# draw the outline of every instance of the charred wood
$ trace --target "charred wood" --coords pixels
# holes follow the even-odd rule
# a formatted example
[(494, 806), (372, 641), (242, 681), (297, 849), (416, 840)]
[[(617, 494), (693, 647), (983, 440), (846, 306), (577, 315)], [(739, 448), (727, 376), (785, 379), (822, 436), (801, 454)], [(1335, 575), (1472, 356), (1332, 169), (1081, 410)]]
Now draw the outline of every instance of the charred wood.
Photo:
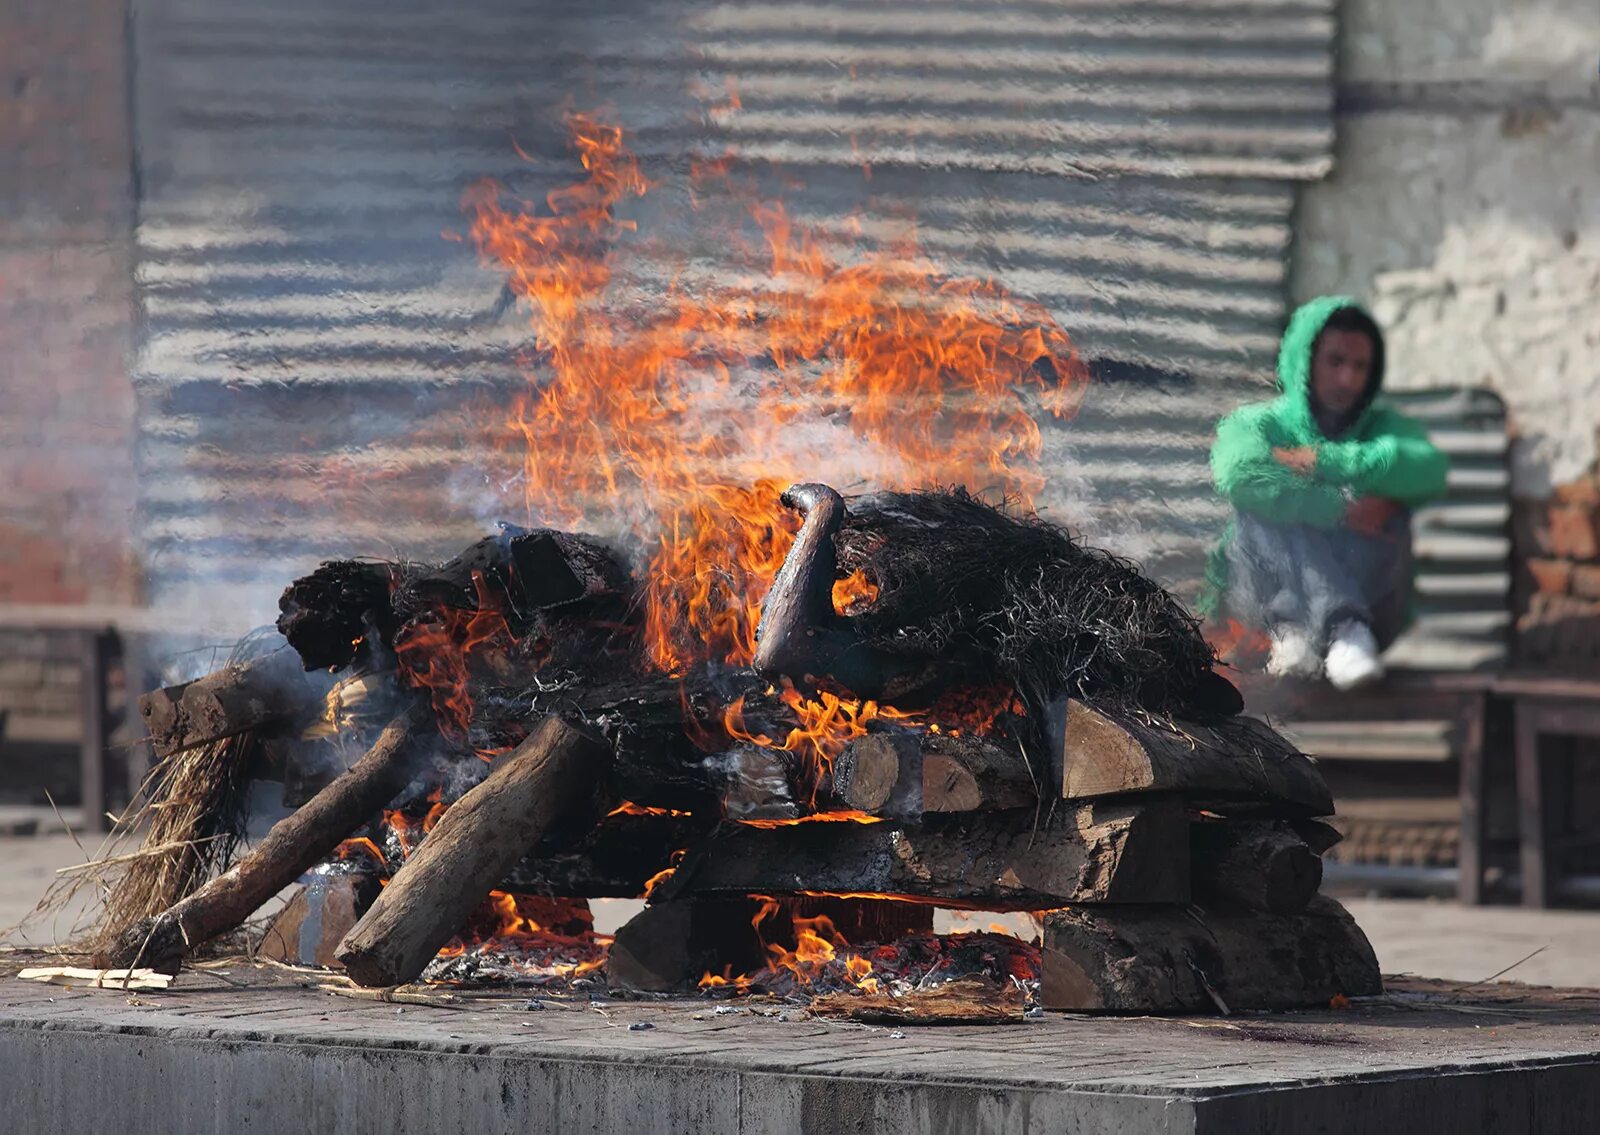
[(242, 924), (264, 902), (332, 853), (336, 846), (405, 788), (423, 765), (438, 735), (432, 712), (424, 705), (413, 705), (394, 719), (367, 753), (346, 772), (297, 811), (277, 824), (247, 857), (162, 914), (140, 921), (122, 933), (97, 964), (112, 966), (143, 966), (174, 974), (183, 958), (199, 945)]
[(556, 896), (642, 898), (649, 880), (673, 864), (673, 858), (706, 834), (715, 821), (692, 816), (619, 815), (609, 816), (569, 850), (558, 850), (550, 840), (542, 841), (505, 874), (498, 888), (507, 892)]
[(232, 664), (194, 681), (153, 691), (140, 698), (140, 710), (156, 755), (163, 758), (212, 742), (253, 730), (283, 729), (312, 716), (321, 708), (322, 695), (308, 679), (294, 650), (283, 648), (246, 662)]
[(1067, 699), (1053, 707), (1049, 731), (1060, 796), (1067, 799), (1086, 799), (1130, 793), (1177, 793), (1194, 806), (1232, 816), (1315, 817), (1333, 813), (1332, 797), (1315, 763), (1263, 722), (1247, 717), (1227, 718), (1209, 725), (1181, 722), (1172, 727)]
[(1032, 810), (935, 816), (904, 822), (804, 821), (776, 826), (727, 825), (690, 852), (683, 865), (657, 892), (663, 901), (682, 896), (739, 893), (789, 894), (808, 892), (887, 895), (992, 910), (1035, 910), (1075, 903), (1185, 902), (1190, 896), (1187, 814), (1177, 801), (1153, 800), (1144, 803), (1057, 807), (1053, 814), (1038, 815)]
[(604, 741), (551, 716), (513, 753), (497, 762), (491, 775), (453, 804), (388, 884), (373, 905), (335, 951), (352, 979), (364, 986), (390, 986), (414, 980), (525, 851), (555, 830), (589, 830), (601, 813), (599, 792), (612, 756)]
[(826, 939), (835, 931), (851, 943), (890, 942), (906, 934), (928, 931), (932, 924), (932, 906), (880, 900), (809, 896), (769, 899), (732, 895), (696, 897), (652, 903), (618, 930), (608, 956), (607, 975), (611, 986), (642, 992), (686, 992), (694, 989), (705, 975), (727, 978), (759, 971), (771, 961), (770, 945), (792, 946), (796, 942), (797, 920), (827, 918), (827, 926), (811, 923)]
[(1191, 826), (1191, 852), (1194, 868), (1193, 889), (1197, 900), (1217, 910), (1264, 911), (1283, 914), (1303, 912), (1317, 893), (1322, 879), (1322, 859), (1287, 823), (1279, 821), (1201, 821)]
[(1235, 914), (1194, 907), (1081, 908), (1049, 912), (1045, 917), (1040, 1001), (1047, 1008), (1085, 1012), (1130, 1013), (1195, 1013), (1324, 1007), (1336, 996), (1366, 996), (1382, 992), (1376, 955), (1353, 919), (1336, 901), (1319, 895), (1304, 912), (1296, 914)]

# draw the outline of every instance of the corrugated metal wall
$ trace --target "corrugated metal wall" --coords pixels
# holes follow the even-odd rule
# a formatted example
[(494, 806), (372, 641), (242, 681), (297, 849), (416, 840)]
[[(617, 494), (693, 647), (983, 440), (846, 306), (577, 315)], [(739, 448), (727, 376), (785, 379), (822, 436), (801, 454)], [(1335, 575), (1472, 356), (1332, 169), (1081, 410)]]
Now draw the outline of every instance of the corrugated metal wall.
[[(1049, 436), (1053, 507), (1179, 584), (1193, 579), (1223, 511), (1210, 495), (1204, 456), (1216, 416), (1266, 388), (1282, 311), (1293, 182), (1326, 172), (1331, 148), (1331, 0), (977, 3), (495, 3), (135, 0), (136, 133), (142, 189), (138, 272), (148, 331), (140, 361), (142, 522), (157, 601), (218, 603), (218, 586), (233, 587), (239, 612), (260, 618), (285, 580), (328, 554), (449, 551), (481, 531), (496, 465), (468, 445), (462, 407), (503, 397), (525, 338), (521, 317), (501, 302), (500, 279), (440, 233), (460, 228), (460, 190), (486, 174), (533, 193), (572, 177), (560, 121), (563, 107), (612, 109), (656, 169), (683, 172), (691, 155), (731, 150), (759, 177), (781, 160), (795, 214), (844, 235), (854, 217), (870, 233), (891, 233), (914, 213), (924, 248), (955, 272), (987, 274), (1049, 305), (1102, 375), (1082, 416)], [(645, 228), (678, 234), (671, 256), (701, 266), (682, 199), (666, 192), (635, 210)], [(744, 105), (737, 113), (705, 110), (731, 85)], [(667, 267), (643, 265), (637, 281), (646, 294)]]

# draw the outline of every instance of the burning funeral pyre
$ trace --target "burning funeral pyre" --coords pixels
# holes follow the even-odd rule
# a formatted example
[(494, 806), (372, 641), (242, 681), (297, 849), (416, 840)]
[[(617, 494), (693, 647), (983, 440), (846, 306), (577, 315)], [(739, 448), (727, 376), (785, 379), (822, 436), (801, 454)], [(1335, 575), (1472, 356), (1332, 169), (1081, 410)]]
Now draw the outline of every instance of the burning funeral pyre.
[[(474, 243), (532, 313), (528, 391), (510, 407), (528, 526), (506, 525), (443, 564), (355, 559), (325, 563), (283, 592), (278, 638), (211, 675), (142, 700), (165, 791), (200, 780), (205, 803), (186, 830), (153, 827), (147, 842), (181, 849), (131, 870), (110, 902), (100, 961), (170, 971), (302, 876), (313, 880), (268, 935), (338, 932), (321, 951), (363, 986), (439, 981), (607, 982), (612, 992), (845, 993), (884, 1019), (916, 1019), (907, 997), (961, 979), (956, 1017), (1032, 995), (1049, 1008), (1138, 1012), (1298, 1006), (1378, 990), (1374, 956), (1346, 912), (1317, 893), (1333, 804), (1312, 762), (1244, 710), (1189, 613), (1138, 569), (1034, 515), (1041, 414), (1069, 415), (1084, 385), (1085, 368), (1053, 318), (990, 284), (941, 278), (902, 249), (844, 267), (776, 204), (751, 205), (769, 260), (763, 282), (692, 297), (675, 289), (644, 318), (608, 311), (625, 201), (652, 188), (614, 129), (578, 116), (572, 126), (586, 176), (535, 207), (480, 185), (467, 196)], [(851, 495), (774, 472), (831, 467), (794, 458), (793, 437), (817, 419), (864, 449), (877, 490)], [(251, 778), (280, 779), (297, 810), (222, 873), (240, 787)], [(934, 910), (1032, 913), (1039, 937), (932, 933)], [(647, 898), (611, 941), (594, 934), (587, 899)], [(696, 177), (731, 176), (711, 162)]]

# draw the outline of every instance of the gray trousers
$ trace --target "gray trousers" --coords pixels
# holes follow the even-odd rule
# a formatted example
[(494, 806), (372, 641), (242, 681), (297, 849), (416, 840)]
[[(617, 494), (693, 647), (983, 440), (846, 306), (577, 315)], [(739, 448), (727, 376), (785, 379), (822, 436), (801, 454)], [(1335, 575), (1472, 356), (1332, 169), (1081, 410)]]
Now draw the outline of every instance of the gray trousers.
[(1295, 625), (1306, 631), (1318, 651), (1324, 650), (1332, 630), (1349, 619), (1369, 624), (1381, 648), (1387, 648), (1404, 628), (1410, 596), (1413, 562), (1409, 512), (1398, 517), (1376, 538), (1346, 528), (1330, 529), (1271, 522), (1246, 512), (1236, 514), (1234, 537), (1228, 548), (1229, 572), (1226, 604), (1228, 613), (1247, 625), (1269, 630), (1282, 625)]

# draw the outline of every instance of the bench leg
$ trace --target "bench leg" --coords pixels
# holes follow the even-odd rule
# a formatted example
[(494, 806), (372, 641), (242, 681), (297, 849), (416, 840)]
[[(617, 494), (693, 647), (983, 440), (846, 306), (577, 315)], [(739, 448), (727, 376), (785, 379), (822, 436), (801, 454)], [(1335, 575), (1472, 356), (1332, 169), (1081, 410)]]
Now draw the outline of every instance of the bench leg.
[(86, 829), (92, 832), (108, 831), (106, 781), (109, 746), (107, 703), (108, 674), (113, 646), (113, 632), (107, 630), (85, 631), (81, 637), (82, 696), (81, 701), (82, 735), (80, 758), (82, 808)]
[(1484, 900), (1484, 853), (1486, 838), (1486, 788), (1487, 778), (1484, 755), (1486, 699), (1479, 696), (1467, 708), (1460, 755), (1459, 778), (1460, 823), (1457, 860), (1457, 895), (1459, 903), (1479, 906)]
[(1545, 776), (1539, 752), (1540, 729), (1535, 714), (1524, 707), (1514, 707), (1515, 763), (1521, 874), (1521, 900), (1524, 907), (1541, 909), (1547, 907), (1549, 898), (1548, 859), (1549, 834)]

